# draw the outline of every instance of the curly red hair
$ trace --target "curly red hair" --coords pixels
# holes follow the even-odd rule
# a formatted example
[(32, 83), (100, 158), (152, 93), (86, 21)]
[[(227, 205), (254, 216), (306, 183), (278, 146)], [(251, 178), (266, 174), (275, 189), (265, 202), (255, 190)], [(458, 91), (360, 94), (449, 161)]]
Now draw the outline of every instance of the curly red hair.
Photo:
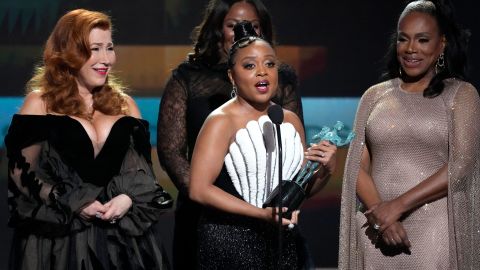
[[(112, 24), (109, 16), (103, 13), (81, 9), (77, 9), (67, 13), (60, 18), (46, 42), (43, 54), (43, 66), (36, 68), (35, 75), (29, 82), (27, 86), (28, 91), (40, 90), (46, 104), (47, 112), (51, 112), (87, 118), (91, 116), (79, 93), (76, 78), (79, 71), (83, 65), (91, 56), (89, 37), (90, 31), (95, 28), (99, 28), (103, 30), (112, 30)], [(104, 85), (93, 90), (93, 109), (109, 115), (128, 114), (128, 107), (123, 88), (111, 74)]]

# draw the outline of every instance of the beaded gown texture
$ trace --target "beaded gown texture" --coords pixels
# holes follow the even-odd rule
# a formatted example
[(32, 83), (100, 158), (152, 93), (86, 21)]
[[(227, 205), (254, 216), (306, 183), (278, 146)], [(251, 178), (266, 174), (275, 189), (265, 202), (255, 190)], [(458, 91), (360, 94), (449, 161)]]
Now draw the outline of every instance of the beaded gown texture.
[[(161, 100), (157, 130), (158, 137), (157, 152), (162, 166), (179, 191), (176, 204), (173, 249), (173, 264), (175, 269), (195, 269), (197, 260), (198, 243), (197, 238), (197, 227), (201, 206), (189, 199), (187, 190), (190, 170), (190, 161), (198, 134), (205, 120), (211, 112), (231, 98), (232, 86), (227, 74), (227, 65), (224, 63), (210, 66), (199, 61), (181, 63), (173, 72), (167, 83)], [(273, 101), (286, 109), (293, 111), (302, 119), (302, 111), (300, 95), (297, 86), (297, 78), (292, 68), (282, 63), (279, 68), (279, 86)]]
[[(168, 264), (159, 234), (154, 232), (154, 225), (158, 219), (171, 205), (170, 197), (157, 182), (151, 167), (148, 122), (128, 116), (124, 116), (115, 122), (100, 152), (95, 157), (92, 142), (80, 122), (68, 116), (52, 115), (14, 115), (5, 140), (9, 162), (9, 196), (8, 200), (11, 214), (9, 224), (15, 231), (10, 258), (10, 269), (76, 269), (80, 270), (125, 269), (168, 269)], [(83, 220), (78, 214), (84, 205), (95, 200), (105, 203), (119, 194), (127, 194), (132, 200), (132, 206), (125, 215), (114, 224), (99, 219)]]
[[(307, 253), (300, 233), (296, 225), (293, 230), (282, 229), (282, 250), (279, 252), (278, 235), (278, 227), (274, 224), (261, 220), (219, 211), (212, 208), (204, 208), (199, 220), (198, 229), (199, 251), (199, 260), (198, 269), (246, 269), (270, 270), (277, 269), (305, 269), (305, 265)], [(214, 184), (238, 198), (242, 198), (235, 189), (227, 172), (225, 166)], [(279, 259), (282, 264), (278, 266)]]
[[(303, 269), (305, 265), (305, 252), (303, 242), (297, 228), (293, 230), (281, 229), (282, 239), (282, 245), (279, 244), (279, 232), (278, 225), (262, 220), (244, 216), (232, 214), (211, 208), (205, 207), (201, 216), (198, 228), (199, 238), (199, 269)], [(249, 121), (246, 127), (236, 132), (234, 141), (230, 146), (222, 169), (214, 184), (224, 191), (254, 206), (261, 207), (270, 193), (278, 184), (278, 147), (276, 143), (275, 128), (267, 116), (261, 116), (258, 121)], [(292, 179), (300, 168), (303, 160), (303, 148), (300, 136), (289, 122), (281, 125), (283, 155), (282, 162), (282, 179)]]
[[(476, 89), (471, 85), (463, 81), (452, 79), (445, 80), (445, 90), (436, 98), (425, 98), (422, 93), (413, 93), (402, 90), (398, 78), (371, 87), (362, 97), (357, 113), (355, 124), (356, 137), (349, 150), (344, 178), (342, 197), (340, 239), (339, 269), (480, 269), (480, 233), (478, 229), (480, 217), (480, 181), (479, 177), (480, 125), (478, 118), (480, 111), (480, 101)], [(371, 158), (371, 176), (382, 200), (391, 200), (404, 193), (439, 170), (443, 165), (448, 164), (448, 196), (415, 208), (401, 220), (412, 246), (410, 252), (384, 244), (377, 232), (369, 226), (356, 197), (356, 186), (362, 150), (368, 146)]]

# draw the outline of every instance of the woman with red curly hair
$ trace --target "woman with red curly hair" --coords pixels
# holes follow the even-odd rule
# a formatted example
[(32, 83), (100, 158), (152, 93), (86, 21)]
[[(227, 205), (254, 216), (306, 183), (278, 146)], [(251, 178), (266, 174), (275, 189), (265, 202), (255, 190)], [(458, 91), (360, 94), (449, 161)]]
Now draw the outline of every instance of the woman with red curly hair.
[(161, 243), (152, 230), (152, 226), (171, 204), (171, 197), (158, 185), (151, 166), (148, 122), (142, 120), (137, 106), (110, 74), (116, 58), (111, 35), (112, 27), (110, 18), (102, 13), (79, 9), (67, 13), (58, 21), (45, 46), (42, 65), (28, 84), (28, 93), (20, 110), (14, 117), (5, 140), (9, 162), (9, 203), (11, 215), (9, 223), (15, 230), (10, 262), (10, 269), (163, 269), (168, 267)]

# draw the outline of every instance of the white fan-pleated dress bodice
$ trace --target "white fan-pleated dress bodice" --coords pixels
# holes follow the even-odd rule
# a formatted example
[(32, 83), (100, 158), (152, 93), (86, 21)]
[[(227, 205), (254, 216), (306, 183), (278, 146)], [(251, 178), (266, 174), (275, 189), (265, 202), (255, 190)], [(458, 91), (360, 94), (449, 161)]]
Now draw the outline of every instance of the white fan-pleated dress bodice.
[[(267, 115), (259, 117), (258, 121), (251, 120), (247, 123), (246, 127), (241, 129), (236, 132), (234, 141), (229, 147), (229, 151), (225, 157), (225, 165), (229, 175), (236, 190), (246, 202), (261, 208), (270, 193), (278, 184), (278, 178), (279, 170), (278, 166), (279, 152), (276, 133), (276, 128)], [(302, 166), (304, 155), (304, 150), (299, 133), (295, 129), (293, 125), (289, 123), (282, 123), (280, 127), (282, 143), (282, 180), (292, 180)]]

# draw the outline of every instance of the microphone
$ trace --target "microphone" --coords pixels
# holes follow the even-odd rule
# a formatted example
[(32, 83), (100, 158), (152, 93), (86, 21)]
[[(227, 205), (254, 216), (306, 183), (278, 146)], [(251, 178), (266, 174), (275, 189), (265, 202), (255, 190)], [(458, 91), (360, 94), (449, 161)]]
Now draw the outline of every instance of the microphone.
[(270, 106), (268, 109), (268, 115), (271, 120), (274, 124), (278, 124), (278, 125), (282, 123), (284, 119), (284, 115), (283, 110), (280, 105), (275, 104), (275, 105)]
[(281, 265), (282, 243), (282, 221), (283, 217), (282, 208), (282, 182), (283, 178), (282, 167), (282, 145), (280, 125), (283, 121), (284, 117), (283, 109), (279, 105), (275, 104), (268, 108), (268, 115), (272, 122), (276, 125), (276, 129), (278, 148), (278, 194), (279, 192), (278, 201), (278, 209), (279, 213), (278, 218), (279, 218), (278, 227), (279, 233), (278, 238), (279, 236), (278, 243), (278, 266), (280, 270)]
[(278, 177), (279, 193), (280, 195), (278, 200), (278, 204), (280, 217), (280, 221), (281, 221), (282, 215), (282, 201), (281, 199), (283, 174), (282, 169), (282, 163), (283, 165), (282, 158), (283, 154), (282, 151), (282, 145), (280, 125), (283, 121), (284, 117), (283, 109), (278, 105), (277, 104), (270, 106), (268, 109), (268, 115), (272, 122), (275, 124), (276, 128), (277, 139), (278, 147), (278, 166), (279, 170)]
[(282, 163), (283, 165), (282, 159), (283, 155), (282, 150), (282, 145), (280, 125), (283, 121), (284, 117), (283, 109), (279, 105), (275, 104), (268, 108), (268, 115), (271, 120), (276, 126), (277, 141), (278, 147), (278, 169), (279, 167), (278, 179), (279, 193), (280, 195), (278, 201), (279, 212), (280, 220), (281, 225), (282, 211), (282, 198), (281, 200), (283, 174), (282, 169)]

